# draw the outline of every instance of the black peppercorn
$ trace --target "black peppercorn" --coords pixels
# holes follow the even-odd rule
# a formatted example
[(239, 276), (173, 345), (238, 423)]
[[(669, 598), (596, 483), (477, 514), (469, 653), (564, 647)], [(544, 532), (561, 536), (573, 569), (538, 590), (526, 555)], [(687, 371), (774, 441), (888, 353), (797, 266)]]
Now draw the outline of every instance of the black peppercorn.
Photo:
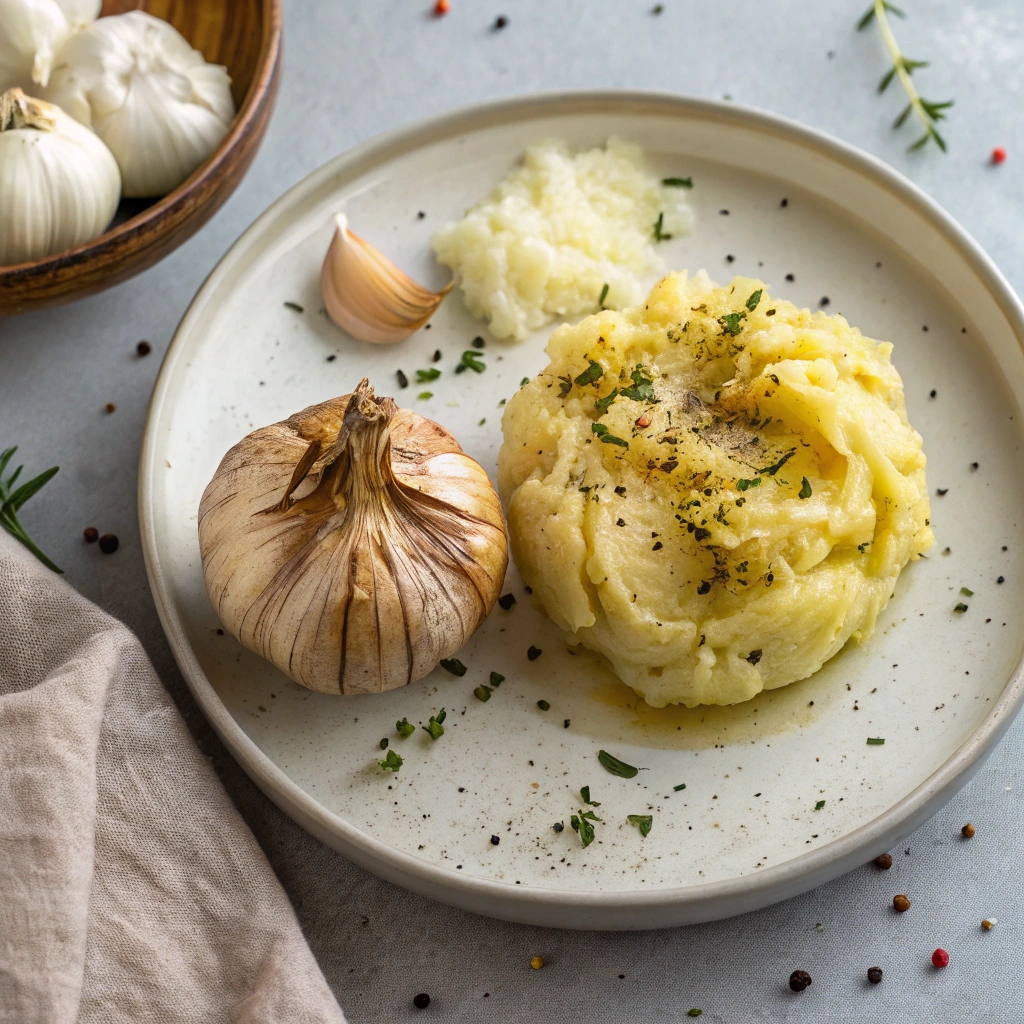
[(542, 653), (541, 649), (531, 645), (528, 649), (527, 654), (528, 659), (531, 661), (535, 660), (540, 657)]
[(873, 862), (876, 867), (883, 870), (888, 870), (892, 865), (893, 862), (891, 854), (885, 853), (876, 857)]
[(151, 346), (149, 342), (144, 340), (137, 343), (136, 350), (138, 356), (143, 357), (151, 353)]
[(490, 840), (491, 844), (497, 846), (500, 842), (500, 837), (497, 835), (491, 835)]
[(109, 533), (102, 535), (99, 539), (99, 548), (105, 554), (112, 554), (119, 548), (119, 541), (116, 535)]
[(876, 966), (867, 969), (867, 978), (870, 983), (877, 984), (882, 980), (883, 972), (881, 968)]
[(504, 16), (498, 16), (494, 23), (494, 30), (500, 30), (506, 27), (508, 23), (508, 19)]
[(790, 975), (789, 982), (790, 989), (795, 992), (800, 992), (804, 990), (812, 984), (812, 978), (808, 973), (802, 970), (796, 970)]
[(94, 527), (91, 526), (84, 529), (83, 533), (83, 537), (86, 543), (95, 543), (99, 538), (98, 530)]
[(413, 1006), (419, 1009), (424, 1009), (428, 1007), (430, 1003), (430, 996), (426, 993), (420, 993), (413, 997)]
[(553, 830), (557, 833), (563, 832), (564, 828), (564, 824), (561, 822), (556, 822), (553, 826)]

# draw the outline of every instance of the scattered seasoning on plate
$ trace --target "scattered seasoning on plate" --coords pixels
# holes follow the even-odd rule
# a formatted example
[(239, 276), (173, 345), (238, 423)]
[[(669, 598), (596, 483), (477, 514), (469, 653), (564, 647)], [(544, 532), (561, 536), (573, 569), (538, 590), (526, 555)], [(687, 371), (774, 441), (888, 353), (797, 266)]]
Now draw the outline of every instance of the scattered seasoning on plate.
[(936, 948), (932, 954), (931, 961), (934, 967), (938, 969), (946, 968), (950, 960), (948, 952), (941, 948)]
[(144, 357), (150, 354), (152, 350), (150, 343), (148, 341), (142, 340), (137, 343), (136, 352), (139, 357)]
[(972, 462), (970, 465), (970, 469), (972, 472), (977, 471), (979, 467), (979, 463), (977, 462)]
[(493, 691), (490, 687), (480, 684), (472, 691), (475, 697), (482, 702), (487, 702), (490, 698)]
[(452, 674), (460, 677), (465, 675), (467, 669), (465, 665), (457, 659), (453, 658), (451, 659), (441, 659), (439, 663), (441, 667), (445, 669)]
[(817, 811), (821, 809), (825, 806), (826, 801), (823, 799), (817, 801), (813, 810)]
[(702, 1009), (694, 1007), (687, 1011), (687, 1016), (692, 1017), (698, 1017), (702, 1015)]
[(900, 913), (906, 912), (910, 907), (910, 900), (905, 894), (896, 894), (893, 899), (893, 905), (895, 910)]
[(408, 722), (408, 721), (405, 717), (401, 721), (396, 721), (396, 730), (402, 738), (406, 738), (415, 732), (415, 726)]
[(416, 383), (422, 383), (429, 382), (437, 379), (441, 376), (441, 371), (435, 367), (431, 367), (427, 369), (418, 369), (415, 371), (416, 375)]
[(428, 1007), (430, 1003), (430, 996), (426, 993), (420, 993), (413, 997), (413, 1006), (419, 1009), (424, 1009)]
[(403, 764), (403, 758), (394, 751), (389, 749), (384, 760), (379, 762), (380, 767), (384, 770), (388, 770), (397, 773)]
[(495, 846), (500, 845), (500, 837), (495, 834), (490, 837), (490, 843)]
[(936, 491), (937, 496), (943, 496), (948, 492), (948, 488), (938, 488)]
[(650, 833), (653, 822), (653, 815), (641, 815), (629, 814), (626, 819), (629, 824), (636, 826), (639, 830), (642, 838), (645, 838)]
[(966, 587), (960, 587), (960, 595), (969, 597), (974, 596), (974, 592)]
[(449, 12), (450, 8), (449, 0), (436, 0), (434, 7), (434, 14), (437, 18), (443, 16)]
[(563, 723), (563, 727), (567, 729), (570, 727), (570, 720), (568, 719), (564, 719)]
[(482, 349), (485, 347), (486, 343), (482, 336), (475, 337), (471, 343), (474, 348), (478, 349)]
[(827, 307), (830, 303), (829, 297), (823, 296), (819, 301), (819, 305), (823, 307)]
[(498, 598), (498, 605), (504, 610), (510, 610), (515, 605), (516, 601), (515, 595), (511, 593), (508, 593)]
[(987, 918), (982, 920), (981, 925), (983, 930), (989, 931), (998, 923), (996, 918)]
[(796, 970), (790, 975), (789, 982), (790, 989), (795, 992), (802, 992), (812, 984), (812, 978), (806, 971), (800, 970)]
[(677, 792), (686, 789), (686, 784), (682, 783), (674, 786), (673, 791)]
[(671, 177), (662, 179), (662, 185), (668, 187), (693, 188), (693, 178), (688, 176), (686, 177)]
[(544, 961), (542, 957), (538, 956), (531, 957), (530, 964), (531, 968), (535, 970), (539, 970), (544, 967)]
[(335, 361), (337, 357), (336, 354), (331, 354), (326, 357), (326, 362), (331, 362)]
[(1001, 584), (1005, 582), (1005, 578), (1003, 576), (999, 576), (996, 580), (997, 584)]
[(794, 275), (791, 273), (785, 275), (785, 280), (788, 282), (793, 282), (795, 279)]
[(116, 407), (115, 403), (111, 402), (107, 402), (104, 408), (106, 414), (111, 414), (116, 411)]
[(487, 366), (481, 361), (481, 357), (479, 352), (473, 349), (470, 349), (463, 352), (460, 362), (455, 366), (454, 371), (457, 375), (466, 371), (464, 370), (471, 369), (477, 373), (483, 373)]
[(442, 353), (440, 349), (436, 349), (432, 357), (432, 362), (437, 363), (442, 359)]
[(84, 529), (83, 534), (83, 538), (86, 543), (95, 543), (99, 538), (99, 531), (94, 527), (91, 526)]
[(388, 738), (384, 737), (379, 741), (379, 745), (380, 749), (384, 750), (388, 748), (389, 742)]
[(119, 546), (119, 540), (115, 534), (108, 533), (101, 536), (98, 541), (100, 550), (105, 554), (111, 554), (117, 551)]
[(1007, 154), (1004, 147), (996, 147), (992, 150), (991, 157), (991, 162), (995, 165), (1001, 164), (1006, 160)]
[(936, 398), (937, 394), (937, 390), (933, 389), (929, 392), (929, 397), (932, 399)]
[(867, 745), (884, 745), (886, 739), (874, 737), (876, 738), (869, 737), (867, 740)]
[(542, 699), (537, 701), (537, 706), (540, 710), (545, 711), (550, 710), (550, 703), (547, 701)]
[(282, 304), (286, 307), (298, 313), (304, 313), (304, 307), (299, 304), (292, 301), (286, 301)]
[(508, 26), (508, 19), (504, 16), (498, 16), (495, 21), (493, 27), (495, 31), (499, 31)]
[(560, 821), (554, 823), (552, 827), (555, 832), (560, 834), (564, 829), (564, 823)]
[(975, 829), (972, 823), (968, 823), (962, 826), (961, 832), (964, 838), (972, 838), (975, 834)]
[(780, 203), (780, 207), (785, 208), (788, 206), (788, 198), (783, 197)]
[(662, 14), (664, 9), (663, 5), (659, 3), (653, 6), (651, 10), (651, 14), (655, 16)]
[(891, 868), (893, 861), (892, 856), (886, 852), (874, 858), (872, 863), (878, 868), (882, 870), (887, 870)]
[(527, 656), (530, 661), (533, 661), (540, 657), (542, 653), (542, 649), (532, 645), (528, 649)]
[(494, 671), (491, 671), (489, 677), (489, 681), (493, 687), (498, 687), (506, 679), (503, 675)]
[(867, 979), (872, 984), (877, 984), (881, 982), (883, 976), (883, 972), (881, 968), (876, 966), (868, 968), (867, 973)]
[(639, 769), (622, 761), (613, 755), (602, 749), (598, 753), (598, 759), (601, 765), (611, 774), (627, 779), (635, 777), (638, 773)]
[(444, 728), (442, 724), (446, 717), (446, 711), (442, 708), (436, 716), (431, 716), (426, 726), (422, 726), (422, 729), (428, 733), (434, 741), (444, 734)]
[(968, 605), (962, 602), (958, 602), (954, 607), (953, 611), (957, 613), (965, 613), (968, 609)]
[(396, 377), (399, 387), (404, 389), (408, 387), (409, 383), (407, 376), (400, 368), (396, 372)]

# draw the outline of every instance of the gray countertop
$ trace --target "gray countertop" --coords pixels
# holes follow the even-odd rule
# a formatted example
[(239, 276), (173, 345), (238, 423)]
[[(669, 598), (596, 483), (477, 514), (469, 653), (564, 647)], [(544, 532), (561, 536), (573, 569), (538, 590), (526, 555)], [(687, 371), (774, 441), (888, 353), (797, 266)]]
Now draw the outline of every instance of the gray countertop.
[[(945, 128), (950, 153), (905, 151), (911, 130), (890, 131), (902, 97), (875, 91), (887, 63), (878, 32), (853, 30), (868, 0), (666, 0), (659, 16), (647, 0), (504, 0), (499, 4), (452, 0), (448, 17), (433, 19), (429, 0), (286, 2), (283, 83), (265, 143), (243, 184), (207, 228), (153, 269), (110, 291), (62, 308), (0, 322), (0, 447), (16, 444), (30, 474), (57, 463), (61, 473), (22, 511), (24, 525), (76, 588), (134, 628), (197, 738), (268, 855), (292, 900), (323, 970), (353, 1024), (420, 1017), (456, 1021), (676, 1021), (697, 1006), (709, 1021), (1019, 1019), (1022, 916), (1019, 766), (1024, 749), (1024, 721), (1018, 722), (976, 778), (944, 811), (893, 852), (894, 865), (887, 874), (869, 866), (784, 904), (731, 920), (661, 932), (620, 934), (549, 931), (486, 920), (414, 897), (366, 873), (304, 833), (260, 794), (220, 745), (186, 690), (161, 631), (146, 581), (136, 518), (137, 460), (147, 405), (160, 359), (193, 294), (228, 246), (272, 200), (331, 156), (379, 132), (482, 99), (546, 90), (598, 87), (665, 90), (742, 102), (786, 115), (862, 147), (900, 169), (944, 205), (984, 246), (1019, 292), (1024, 285), (1024, 7), (1016, 0), (906, 2), (909, 18), (893, 24), (908, 54), (932, 62), (915, 76), (928, 98), (956, 100)], [(87, 524), (118, 534), (122, 546), (112, 557), (81, 541)], [(815, 984), (798, 996), (785, 983), (795, 967), (810, 971)], [(951, 965), (939, 973), (927, 964), (936, 945), (950, 950)], [(889, 908), (894, 892), (909, 893), (912, 912), (898, 916)], [(412, 1009), (411, 997), (424, 990), (434, 999), (426, 1013)], [(880, 986), (866, 984), (865, 969), (877, 964), (887, 972)], [(1000, 144), (1009, 151), (1006, 164), (992, 167), (988, 154)], [(140, 338), (154, 346), (146, 359), (134, 354)], [(970, 819), (977, 837), (963, 841), (959, 827)], [(978, 927), (985, 915), (1000, 919), (991, 933)], [(543, 971), (528, 966), (535, 953), (547, 960)], [(509, 20), (502, 32), (490, 28), (499, 13)]]

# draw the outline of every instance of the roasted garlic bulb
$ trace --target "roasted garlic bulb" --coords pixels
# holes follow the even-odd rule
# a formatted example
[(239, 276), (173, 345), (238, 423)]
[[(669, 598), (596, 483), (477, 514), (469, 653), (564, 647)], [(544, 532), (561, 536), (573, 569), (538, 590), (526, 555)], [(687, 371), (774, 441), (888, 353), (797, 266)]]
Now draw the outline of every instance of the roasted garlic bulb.
[(427, 675), (440, 660), (458, 650), (485, 619), (498, 597), (507, 565), (507, 534), (500, 502), (486, 473), (441, 425), (397, 406), (390, 397), (377, 397), (365, 378), (353, 393), (305, 409), (286, 420), (251, 433), (227, 453), (200, 500), (199, 537), (206, 588), (223, 624), (243, 643), (308, 688), (327, 693), (374, 693), (405, 685)]

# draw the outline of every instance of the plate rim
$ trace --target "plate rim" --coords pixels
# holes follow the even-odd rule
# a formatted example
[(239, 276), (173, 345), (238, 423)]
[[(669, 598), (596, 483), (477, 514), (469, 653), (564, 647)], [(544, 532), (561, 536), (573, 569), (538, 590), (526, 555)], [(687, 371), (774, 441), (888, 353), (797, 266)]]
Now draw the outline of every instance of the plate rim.
[(196, 702), (228, 750), (259, 788), (299, 825), (360, 866), (404, 888), (466, 910), (529, 924), (579, 928), (621, 929), (663, 927), (716, 919), (760, 908), (814, 888), (862, 864), (906, 836), (939, 810), (975, 773), (1009, 727), (1024, 701), (1024, 655), (1017, 663), (992, 708), (970, 736), (921, 784), (885, 811), (837, 839), (757, 873), (695, 885), (605, 892), (533, 887), (469, 875), (419, 859), (365, 833), (318, 802), (289, 777), (245, 733), (218, 696), (195, 656), (169, 593), (166, 574), (158, 558), (153, 491), (160, 433), (156, 425), (173, 400), (169, 390), (189, 331), (224, 278), (274, 218), (330, 177), (359, 174), (361, 165), (482, 127), (545, 115), (624, 111), (632, 106), (750, 129), (808, 147), (877, 185), (914, 210), (946, 238), (986, 288), (1024, 348), (1024, 306), (994, 262), (966, 230), (932, 198), (900, 172), (866, 151), (788, 118), (753, 107), (668, 92), (614, 89), (557, 91), (502, 98), (466, 106), (379, 134), (329, 160), (286, 190), (234, 242), (203, 282), (175, 331), (154, 385), (141, 442), (138, 491), (138, 516), (146, 573), (157, 612), (176, 662)]

